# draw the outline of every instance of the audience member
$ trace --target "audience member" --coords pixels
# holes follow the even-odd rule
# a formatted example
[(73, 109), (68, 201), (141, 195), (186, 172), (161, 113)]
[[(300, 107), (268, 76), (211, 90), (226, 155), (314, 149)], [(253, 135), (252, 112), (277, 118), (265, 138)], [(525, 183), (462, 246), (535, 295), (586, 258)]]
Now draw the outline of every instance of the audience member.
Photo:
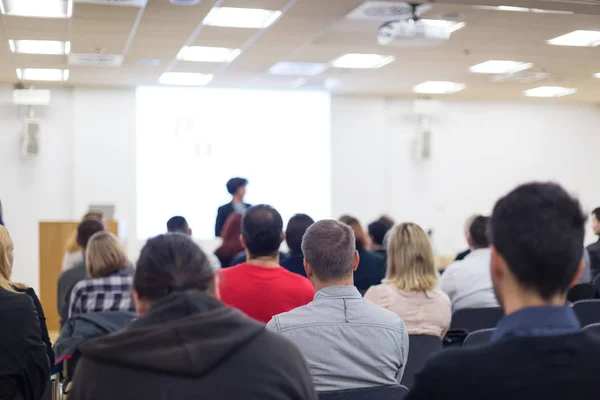
[(457, 261), (446, 268), (441, 278), (440, 287), (450, 298), (453, 311), (468, 308), (498, 307), (498, 303), (495, 297), (489, 268), (491, 252), (489, 247), (488, 228), (489, 217), (477, 216), (470, 225), (468, 240), (471, 252), (461, 261)]
[(225, 223), (230, 214), (234, 212), (244, 213), (250, 206), (250, 204), (244, 203), (243, 199), (245, 195), (248, 182), (245, 178), (236, 177), (229, 180), (226, 185), (228, 193), (232, 195), (232, 201), (220, 207), (219, 207), (215, 225), (215, 236), (220, 237)]
[[(174, 216), (167, 221), (167, 233), (180, 233), (185, 235), (191, 237), (193, 233), (191, 228), (190, 228), (186, 219), (182, 216)], [(213, 269), (218, 271), (222, 266), (220, 261), (214, 253), (209, 253), (205, 252)]]
[(296, 347), (236, 310), (224, 306), (219, 300), (219, 283), (203, 251), (189, 238), (179, 234), (152, 237), (145, 245), (138, 260), (134, 282), (136, 306), (141, 317), (129, 328), (115, 334), (86, 342), (79, 347), (83, 355), (74, 378), (74, 385), (69, 398), (75, 400), (93, 399), (102, 400), (141, 399), (148, 400), (205, 398), (214, 399), (317, 400), (306, 364)]
[[(589, 254), (592, 277), (595, 278), (600, 274), (600, 239), (594, 243), (587, 246), (587, 251)], [(600, 236), (600, 206), (592, 211), (591, 221), (594, 234)]]
[(115, 236), (109, 232), (97, 232), (89, 240), (86, 252), (87, 279), (80, 281), (73, 287), (68, 312), (68, 318), (80, 313), (90, 313), (108, 311), (136, 311), (132, 296), (133, 271), (128, 269), (129, 262), (124, 250)]
[(369, 251), (370, 242), (368, 237), (365, 233), (359, 221), (355, 218), (351, 216), (345, 215), (340, 218), (340, 221), (348, 225), (353, 229), (356, 240), (356, 248), (360, 259), (358, 269), (354, 271), (354, 284), (362, 295), (364, 294), (370, 286), (379, 284), (385, 276), (385, 257), (381, 255)]
[(222, 244), (216, 249), (214, 253), (219, 260), (223, 268), (228, 267), (233, 265), (232, 262), (235, 256), (244, 250), (240, 240), (241, 232), (242, 213), (235, 212), (229, 215), (221, 233), (222, 240)]
[(409, 334), (444, 336), (449, 327), (452, 313), (450, 300), (446, 294), (438, 288), (439, 282), (439, 276), (435, 266), (432, 248), (427, 235), (418, 225), (411, 223), (404, 223), (393, 229), (389, 238), (388, 257), (388, 266), (385, 280), (381, 285), (371, 286), (365, 295), (366, 299), (399, 315), (406, 324)]
[(372, 251), (382, 254), (385, 258), (386, 254), (386, 249), (384, 246), (384, 241), (386, 233), (392, 228), (387, 223), (380, 219), (373, 222), (368, 225), (368, 233), (371, 240), (372, 246)]
[(268, 323), (267, 327), (282, 334), (298, 346), (305, 357), (318, 392), (399, 384), (403, 373), (408, 353), (408, 336), (405, 324), (399, 316), (364, 300), (354, 285), (353, 274), (359, 263), (359, 257), (355, 247), (355, 238), (352, 229), (344, 223), (331, 220), (324, 220), (315, 223), (306, 231), (302, 243), (306, 272), (316, 291), (314, 300), (307, 305), (276, 316)]
[[(84, 259), (84, 253), (81, 248), (77, 242), (77, 230), (74, 230), (67, 240), (66, 248), (62, 263), (62, 270), (63, 272), (77, 265), (82, 263)], [(95, 211), (90, 211), (84, 215), (81, 221), (92, 219), (97, 220), (104, 223), (104, 216), (101, 212)]]
[[(464, 233), (467, 243), (469, 243), (470, 238), (469, 240), (470, 232), (469, 234), (471, 224), (478, 215), (477, 214), (473, 214), (466, 220), (464, 228)], [(471, 250), (470, 248), (469, 248), (464, 251), (457, 254), (455, 261), (459, 261), (464, 259), (466, 256), (470, 254)]]
[(283, 267), (290, 271), (306, 277), (306, 273), (304, 267), (304, 258), (301, 247), (303, 235), (306, 231), (315, 221), (309, 216), (305, 214), (296, 214), (288, 221), (285, 238), (289, 251), (288, 257), (279, 261)]
[[(61, 273), (58, 279), (57, 290), (57, 306), (58, 314), (64, 322), (68, 314), (68, 308), (73, 288), (78, 282), (84, 280), (87, 275), (86, 259), (84, 258), (79, 264)], [(104, 231), (105, 228), (101, 221), (94, 219), (89, 219), (81, 222), (77, 229), (77, 242), (82, 251), (86, 250), (89, 240), (95, 233)]]
[(581, 331), (577, 318), (571, 307), (565, 306), (567, 291), (577, 280), (582, 268), (582, 247), (585, 219), (578, 201), (570, 196), (559, 185), (548, 183), (532, 183), (518, 187), (496, 203), (490, 223), (491, 243), (491, 268), (495, 291), (506, 316), (499, 323), (489, 345), (466, 349), (445, 351), (430, 362), (418, 377), (407, 399), (448, 399), (527, 400), (534, 398), (553, 400), (576, 399), (596, 399), (598, 395), (596, 372), (600, 366), (600, 343), (590, 335)]
[(267, 205), (258, 205), (249, 208), (245, 213), (242, 222), (242, 244), (246, 250), (248, 262), (221, 271), (220, 289), (223, 302), (228, 305), (239, 309), (254, 319), (266, 323), (275, 315), (309, 303), (313, 299), (314, 291), (312, 285), (306, 278), (290, 272), (279, 265), (279, 254), (278, 250), (283, 240), (283, 224), (281, 216), (275, 209)]

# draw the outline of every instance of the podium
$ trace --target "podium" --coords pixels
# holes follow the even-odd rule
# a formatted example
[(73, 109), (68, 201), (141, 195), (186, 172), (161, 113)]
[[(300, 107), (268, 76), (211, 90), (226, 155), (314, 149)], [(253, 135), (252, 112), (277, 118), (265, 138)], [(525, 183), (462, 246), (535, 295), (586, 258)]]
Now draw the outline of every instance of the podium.
[[(60, 321), (57, 309), (57, 284), (58, 278), (62, 271), (62, 263), (66, 248), (67, 242), (72, 234), (77, 228), (79, 222), (67, 221), (56, 221), (52, 222), (39, 222), (39, 291), (38, 295), (46, 317), (47, 326), (49, 331), (60, 331), (59, 321)], [(113, 220), (108, 220), (106, 224), (108, 230), (118, 236), (118, 222)]]

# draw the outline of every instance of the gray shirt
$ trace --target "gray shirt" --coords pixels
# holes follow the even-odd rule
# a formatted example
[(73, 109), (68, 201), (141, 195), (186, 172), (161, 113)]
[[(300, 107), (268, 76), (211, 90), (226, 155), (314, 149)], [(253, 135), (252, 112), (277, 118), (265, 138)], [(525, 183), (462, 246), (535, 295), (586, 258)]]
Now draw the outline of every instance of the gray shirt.
[(409, 342), (407, 330), (403, 320), (397, 315), (363, 299), (355, 286), (333, 286), (319, 290), (311, 303), (288, 312), (273, 317), (266, 327), (280, 333), (297, 345), (305, 357), (318, 392), (399, 384), (407, 361)]

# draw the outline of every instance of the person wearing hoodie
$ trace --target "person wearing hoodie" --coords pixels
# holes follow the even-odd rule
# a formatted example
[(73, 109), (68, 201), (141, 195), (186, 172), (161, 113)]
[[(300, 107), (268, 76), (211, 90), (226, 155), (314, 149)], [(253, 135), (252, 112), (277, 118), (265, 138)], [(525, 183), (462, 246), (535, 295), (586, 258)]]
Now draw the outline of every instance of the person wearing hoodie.
[(141, 252), (134, 277), (134, 297), (140, 318), (128, 328), (118, 333), (86, 342), (79, 346), (82, 357), (77, 368), (69, 398), (73, 400), (122, 400), (137, 399), (152, 400), (167, 399), (172, 400), (197, 398), (226, 400), (249, 399), (274, 400), (317, 400), (306, 362), (297, 348), (281, 336), (275, 334), (237, 310), (226, 306), (220, 301), (218, 278), (213, 271), (205, 253), (188, 237), (177, 233), (157, 236), (148, 240)]

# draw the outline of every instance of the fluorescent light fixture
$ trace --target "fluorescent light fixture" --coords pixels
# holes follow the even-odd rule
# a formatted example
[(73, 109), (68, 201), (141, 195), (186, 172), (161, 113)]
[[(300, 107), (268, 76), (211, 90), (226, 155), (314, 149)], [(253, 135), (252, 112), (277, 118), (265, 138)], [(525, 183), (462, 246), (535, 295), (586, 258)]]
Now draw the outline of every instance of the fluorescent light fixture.
[(307, 78), (303, 77), (302, 77), (295, 79), (292, 83), (292, 88), (298, 88), (305, 85), (308, 82)]
[(242, 51), (239, 49), (235, 49), (219, 47), (191, 46), (184, 46), (177, 56), (177, 60), (182, 60), (196, 62), (213, 62), (228, 63), (233, 61)]
[(469, 67), (470, 72), (476, 73), (487, 74), (511, 74), (525, 70), (530, 68), (534, 65), (532, 63), (528, 63), (512, 61), (496, 60), (490, 60), (485, 62)]
[(54, 55), (59, 55), (68, 54), (70, 50), (70, 42), (46, 40), (9, 40), (9, 45), (13, 53), (33, 54)]
[(203, 25), (227, 27), (250, 28), (261, 29), (266, 28), (273, 24), (281, 15), (281, 11), (252, 8), (220, 7), (213, 7), (209, 14), (204, 18)]
[(331, 62), (331, 66), (338, 68), (365, 69), (373, 69), (382, 67), (394, 61), (395, 57), (386, 55), (353, 53), (349, 53), (339, 57)]
[(452, 33), (466, 26), (466, 22), (461, 22), (445, 20), (435, 19), (422, 19), (421, 22), (427, 25), (443, 28), (449, 33)]
[(269, 73), (275, 75), (303, 76), (314, 76), (318, 75), (324, 71), (328, 68), (327, 64), (320, 63), (302, 62), (278, 62), (269, 68)]
[(4, 14), (16, 16), (40, 18), (70, 18), (72, 14), (72, 0), (0, 0), (0, 11)]
[(159, 79), (160, 84), (170, 85), (193, 86), (203, 86), (209, 83), (213, 78), (212, 74), (191, 73), (185, 72), (166, 72), (161, 75)]
[(521, 7), (509, 6), (499, 5), (501, 6), (474, 6), (474, 8), (484, 10), (500, 11), (519, 12), (525, 12), (545, 14), (554, 14), (571, 15), (575, 13), (573, 11), (555, 10), (532, 8)]
[(582, 30), (577, 30), (564, 35), (563, 35), (547, 41), (547, 43), (551, 45), (567, 46), (588, 47), (592, 47), (600, 45), (600, 31)]
[(69, 77), (69, 69), (50, 69), (28, 68), (23, 69), (17, 68), (16, 71), (17, 76), (20, 80), (29, 81), (67, 81)]
[(594, 76), (595, 78), (599, 78), (600, 80), (600, 73), (595, 73)]
[(542, 86), (540, 87), (524, 91), (523, 94), (529, 97), (549, 97), (551, 98), (556, 97), (560, 97), (573, 94), (577, 91), (575, 88), (569, 88), (553, 86)]
[(450, 94), (455, 93), (462, 90), (466, 88), (465, 84), (453, 82), (445, 81), (427, 81), (416, 86), (412, 89), (415, 93), (428, 94)]

